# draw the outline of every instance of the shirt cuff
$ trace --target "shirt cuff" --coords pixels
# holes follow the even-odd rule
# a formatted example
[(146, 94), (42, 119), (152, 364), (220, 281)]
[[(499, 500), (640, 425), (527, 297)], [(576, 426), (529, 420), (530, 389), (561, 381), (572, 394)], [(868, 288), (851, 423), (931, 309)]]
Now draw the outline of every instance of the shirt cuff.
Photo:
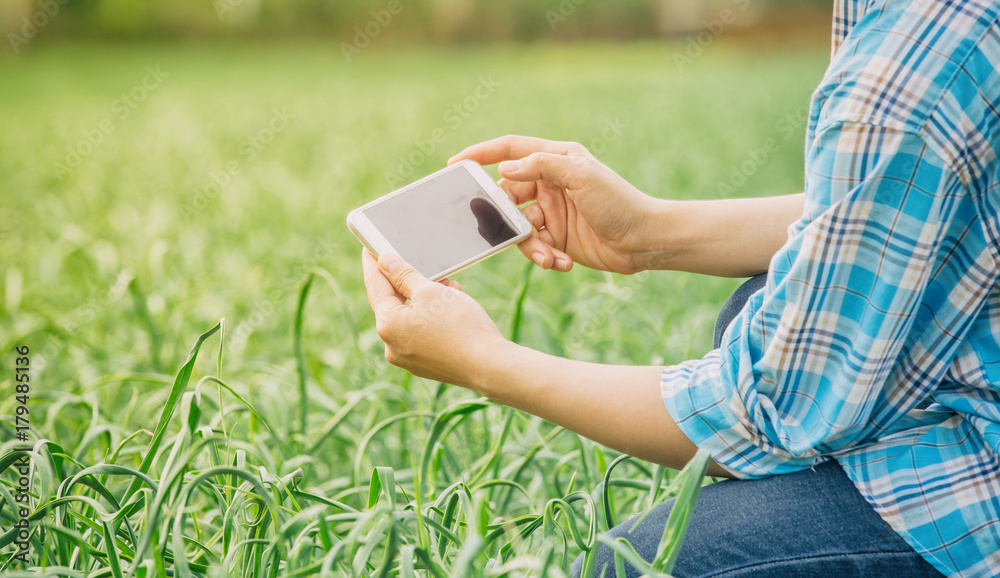
[(739, 387), (735, 383), (728, 383), (721, 371), (719, 350), (714, 350), (701, 359), (689, 361), (665, 368), (660, 377), (661, 392), (667, 411), (684, 434), (698, 447), (708, 450), (714, 461), (738, 479), (752, 479), (807, 469), (824, 458), (817, 456), (794, 456), (761, 433), (750, 418)]

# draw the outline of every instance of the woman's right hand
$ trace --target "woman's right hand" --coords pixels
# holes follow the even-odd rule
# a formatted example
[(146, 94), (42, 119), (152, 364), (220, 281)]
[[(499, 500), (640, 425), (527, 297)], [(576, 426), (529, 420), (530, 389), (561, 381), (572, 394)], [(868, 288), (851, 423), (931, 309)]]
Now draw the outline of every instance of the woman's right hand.
[(517, 206), (537, 199), (538, 201), (521, 209), (534, 228), (531, 237), (519, 244), (520, 250), (540, 267), (568, 271), (574, 261), (588, 267), (618, 273), (631, 274), (643, 269), (636, 256), (648, 251), (647, 217), (658, 200), (644, 194), (598, 160), (581, 144), (570, 142), (559, 142), (529, 137), (510, 135), (471, 146), (450, 159), (449, 165), (467, 158), (485, 165), (499, 163), (500, 185)]

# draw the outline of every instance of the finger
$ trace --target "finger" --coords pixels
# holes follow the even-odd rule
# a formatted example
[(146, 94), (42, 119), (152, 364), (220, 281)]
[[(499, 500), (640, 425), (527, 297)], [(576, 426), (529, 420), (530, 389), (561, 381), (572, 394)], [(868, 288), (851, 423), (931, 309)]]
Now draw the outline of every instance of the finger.
[(370, 304), (377, 318), (382, 318), (391, 313), (393, 309), (402, 306), (405, 302), (379, 269), (376, 259), (367, 249), (362, 249), (362, 262), (364, 281)]
[(530, 237), (518, 245), (519, 250), (530, 260), (543, 269), (548, 269), (553, 266), (555, 259), (552, 247), (544, 242), (540, 237), (538, 231), (534, 231)]
[(461, 290), (461, 284), (457, 281), (451, 280), (447, 277), (440, 279), (436, 282), (445, 286)]
[(553, 269), (563, 272), (567, 272), (571, 270), (573, 265), (573, 260), (569, 255), (557, 249), (553, 248), (552, 251), (554, 256)]
[(544, 229), (538, 232), (537, 236), (542, 245), (548, 247), (548, 250), (551, 255), (550, 268), (560, 271), (565, 272), (569, 271), (573, 265), (573, 259), (566, 253), (558, 248), (554, 242), (551, 233), (548, 229)]
[(542, 181), (550, 185), (565, 188), (575, 188), (579, 179), (581, 157), (571, 157), (566, 155), (538, 152), (529, 155), (520, 160), (503, 161), (498, 167), (500, 174), (506, 179), (517, 181)]
[(516, 205), (520, 205), (535, 199), (537, 195), (537, 182), (525, 182), (513, 181), (506, 179), (499, 179), (498, 184)]
[(545, 215), (539, 203), (534, 203), (521, 209), (522, 212), (532, 226), (536, 229), (542, 229), (545, 225)]
[(447, 161), (449, 165), (467, 159), (474, 160), (482, 165), (494, 164), (502, 161), (522, 158), (536, 152), (544, 152), (563, 155), (567, 154), (577, 146), (575, 143), (554, 141), (533, 137), (514, 135), (508, 135), (468, 147)]
[(565, 245), (559, 244), (557, 239), (553, 238), (552, 233), (548, 229), (544, 229), (539, 232), (539, 236), (540, 240), (550, 246), (555, 250), (563, 250), (559, 248), (565, 248)]
[(434, 283), (429, 280), (412, 266), (405, 262), (399, 256), (389, 253), (380, 256), (378, 260), (378, 267), (394, 289), (406, 298), (411, 299), (420, 291), (427, 288), (434, 287)]
[(567, 214), (565, 197), (563, 191), (541, 182), (538, 186), (538, 200), (537, 205), (544, 216), (545, 228), (552, 237), (552, 247), (566, 247), (568, 229), (566, 220)]

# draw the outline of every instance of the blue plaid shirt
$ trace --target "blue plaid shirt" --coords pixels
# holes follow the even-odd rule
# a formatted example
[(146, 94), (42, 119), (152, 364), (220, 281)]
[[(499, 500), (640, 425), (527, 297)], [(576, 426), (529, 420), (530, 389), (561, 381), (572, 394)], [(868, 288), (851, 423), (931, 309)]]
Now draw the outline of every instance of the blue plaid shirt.
[(999, 3), (968, 0), (836, 0), (832, 61), (812, 100), (806, 143), (805, 207), (803, 216), (789, 227), (787, 243), (772, 257), (766, 286), (753, 296), (725, 333), (722, 346), (702, 358), (665, 369), (660, 380), (668, 412), (689, 437), (739, 478), (754, 478), (802, 470), (829, 458), (839, 462), (866, 500), (919, 553), (942, 573), (953, 576), (1000, 576), (1000, 285), (1000, 44)]

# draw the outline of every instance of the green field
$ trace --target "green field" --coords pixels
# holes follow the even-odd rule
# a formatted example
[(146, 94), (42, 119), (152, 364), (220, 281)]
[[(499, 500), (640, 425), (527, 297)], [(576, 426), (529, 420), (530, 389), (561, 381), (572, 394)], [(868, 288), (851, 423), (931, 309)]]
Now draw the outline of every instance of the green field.
[[(528, 415), (498, 406), (460, 388), (426, 381), (386, 364), (361, 281), (360, 246), (343, 224), (349, 209), (435, 170), (466, 145), (511, 132), (580, 142), (641, 189), (656, 196), (682, 199), (793, 193), (802, 183), (802, 108), (825, 69), (828, 47), (761, 52), (719, 42), (680, 72), (672, 57), (682, 44), (419, 48), (384, 46), (377, 43), (347, 63), (336, 44), (40, 45), (0, 60), (0, 338), (2, 349), (1, 573), (16, 569), (16, 443), (15, 346), (30, 348), (30, 440), (43, 440), (30, 455), (31, 562), (62, 575), (413, 575), (558, 575), (608, 524), (605, 509), (618, 521), (662, 498), (674, 474), (633, 459), (615, 468), (605, 493), (605, 470), (618, 454)], [(575, 268), (569, 275), (535, 270), (513, 249), (459, 275), (465, 291), (480, 301), (507, 336), (550, 353), (615, 364), (674, 363), (708, 351), (716, 311), (738, 281), (667, 272), (624, 277)], [(750, 166), (748, 154), (773, 137), (778, 150)], [(224, 319), (223, 328), (206, 338), (194, 364), (184, 365), (197, 339)]]

